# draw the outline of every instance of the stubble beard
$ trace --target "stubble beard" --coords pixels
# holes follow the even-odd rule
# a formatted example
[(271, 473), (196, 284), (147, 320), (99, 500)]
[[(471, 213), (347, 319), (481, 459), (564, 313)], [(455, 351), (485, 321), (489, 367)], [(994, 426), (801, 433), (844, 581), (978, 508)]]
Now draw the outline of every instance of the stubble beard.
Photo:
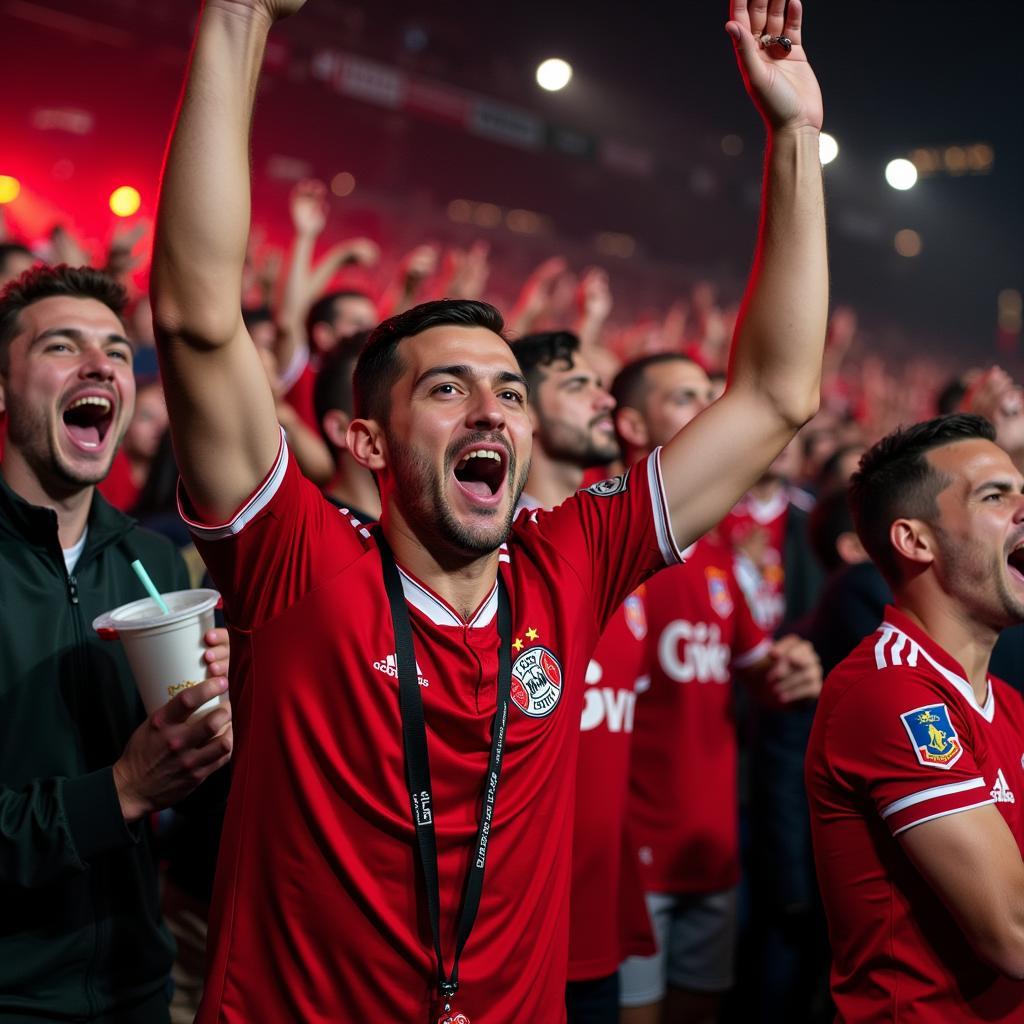
[(17, 449), (44, 489), (54, 496), (64, 496), (100, 483), (106, 478), (127, 426), (124, 426), (105, 463), (98, 463), (88, 470), (78, 470), (64, 459), (55, 433), (60, 424), (49, 424), (46, 416), (28, 402), (22, 403), (19, 397), (9, 393), (7, 407), (7, 444)]
[(997, 554), (991, 563), (986, 566), (983, 558), (977, 557), (970, 548), (953, 542), (941, 528), (933, 523), (947, 580), (974, 581), (977, 585), (971, 589), (977, 597), (969, 601), (972, 616), (988, 627), (1000, 630), (1024, 622), (1024, 603), (1014, 594), (1008, 576), (1008, 567), (1004, 553)]
[(551, 457), (558, 461), (573, 464), (584, 470), (606, 465), (621, 457), (621, 450), (617, 442), (613, 437), (609, 437), (605, 447), (595, 440), (593, 432), (594, 423), (584, 430), (546, 419), (543, 414), (539, 414), (541, 429), (549, 442), (548, 449)]
[[(507, 477), (511, 498), (505, 511), (498, 509), (479, 511), (497, 520), (492, 528), (470, 529), (457, 518), (445, 493), (444, 482), (450, 474), (456, 457), (469, 444), (478, 443), (476, 439), (463, 439), (446, 451), (443, 463), (443, 474), (439, 476), (430, 460), (413, 446), (388, 438), (388, 446), (391, 457), (391, 471), (395, 474), (396, 490), (410, 526), (417, 535), (425, 539), (435, 537), (448, 547), (461, 554), (477, 557), (492, 553), (504, 543), (509, 535), (520, 496), (525, 486), (528, 464), (523, 473), (517, 473), (517, 462), (514, 452), (510, 452)], [(480, 440), (494, 440), (490, 435), (482, 435)]]

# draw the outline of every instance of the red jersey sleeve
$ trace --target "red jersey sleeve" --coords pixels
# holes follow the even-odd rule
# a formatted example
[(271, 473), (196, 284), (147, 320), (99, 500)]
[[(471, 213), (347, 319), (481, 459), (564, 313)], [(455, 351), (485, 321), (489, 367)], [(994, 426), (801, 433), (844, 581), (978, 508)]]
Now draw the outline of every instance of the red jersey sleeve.
[(313, 484), (301, 474), (285, 443), (282, 431), (281, 447), (272, 469), (242, 507), (226, 523), (210, 524), (199, 521), (180, 482), (178, 495), (179, 511), (192, 533), (197, 547), (223, 597), (228, 620), (237, 628), (252, 629), (270, 620), (322, 581), (333, 576), (362, 553), (370, 536), (366, 528), (327, 501)]
[(982, 774), (974, 759), (971, 726), (962, 704), (923, 673), (910, 668), (889, 666), (856, 680), (831, 708), (824, 739), (830, 769), (839, 784), (868, 799), (894, 836), (917, 824), (993, 802)]
[(546, 543), (558, 558), (569, 566), (592, 596), (596, 622), (601, 631), (623, 600), (652, 573), (666, 565), (684, 561), (673, 536), (661, 474), (660, 447), (621, 476), (609, 478), (580, 491), (552, 510), (522, 510), (516, 520), (515, 529), (525, 544), (533, 541)]

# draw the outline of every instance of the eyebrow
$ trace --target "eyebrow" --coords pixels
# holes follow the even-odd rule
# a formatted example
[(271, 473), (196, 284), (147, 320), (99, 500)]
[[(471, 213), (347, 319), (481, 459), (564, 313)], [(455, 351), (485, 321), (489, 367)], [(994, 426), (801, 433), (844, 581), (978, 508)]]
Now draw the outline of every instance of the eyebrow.
[[(413, 386), (413, 390), (417, 389), (426, 381), (437, 376), (449, 376), (464, 380), (478, 379), (479, 375), (472, 368), (465, 364), (451, 364), (428, 368), (418, 377)], [(527, 382), (524, 375), (503, 369), (494, 378), (497, 383), (502, 384), (516, 383), (527, 389)]]
[[(46, 330), (33, 339), (32, 346), (36, 345), (41, 342), (54, 337), (66, 337), (78, 343), (86, 339), (86, 333), (75, 327), (57, 327)], [(125, 336), (111, 332), (105, 337), (106, 342), (124, 343), (134, 351), (136, 346)]]
[(591, 374), (580, 372), (566, 378), (561, 381), (557, 387), (564, 388), (574, 384), (581, 383), (585, 384), (589, 383), (593, 383), (600, 387), (602, 386), (600, 379), (596, 374)]
[(988, 480), (973, 489), (970, 493), (973, 496), (988, 490), (995, 490), (1001, 493), (1012, 493), (1017, 492), (1024, 493), (1024, 483), (1021, 484), (1019, 488), (1015, 488), (1011, 482), (1004, 479), (998, 480)]

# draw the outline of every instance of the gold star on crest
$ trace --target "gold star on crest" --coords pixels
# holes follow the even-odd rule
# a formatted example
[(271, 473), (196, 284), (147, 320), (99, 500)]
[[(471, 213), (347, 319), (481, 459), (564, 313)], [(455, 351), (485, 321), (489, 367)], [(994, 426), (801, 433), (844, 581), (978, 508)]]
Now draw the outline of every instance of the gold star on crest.
[(532, 627), (527, 630), (525, 635), (527, 639), (532, 641), (537, 640), (539, 635), (538, 632), (535, 628)]
[(512, 645), (517, 652), (521, 651), (524, 646), (524, 643), (522, 639), (517, 637)]

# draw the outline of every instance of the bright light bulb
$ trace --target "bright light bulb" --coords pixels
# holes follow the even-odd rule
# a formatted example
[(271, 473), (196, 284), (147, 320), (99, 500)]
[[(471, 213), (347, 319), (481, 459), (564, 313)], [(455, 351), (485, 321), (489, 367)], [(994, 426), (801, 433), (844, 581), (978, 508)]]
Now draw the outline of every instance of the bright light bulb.
[(839, 147), (835, 138), (828, 133), (822, 132), (819, 138), (819, 155), (821, 164), (826, 165), (835, 160), (839, 152)]
[(564, 88), (572, 78), (573, 70), (570, 64), (559, 58), (551, 58), (542, 62), (537, 68), (536, 77), (537, 83), (544, 89), (548, 91), (558, 91)]
[(111, 210), (117, 217), (130, 217), (139, 210), (141, 203), (141, 195), (134, 187), (125, 185), (116, 189), (110, 194), (109, 205)]
[(20, 193), (21, 187), (20, 183), (17, 178), (7, 175), (0, 175), (0, 205), (6, 204), (14, 201)]
[(889, 162), (885, 170), (885, 179), (892, 188), (903, 191), (911, 189), (916, 184), (918, 177), (918, 172), (916, 167), (910, 160), (899, 158)]

